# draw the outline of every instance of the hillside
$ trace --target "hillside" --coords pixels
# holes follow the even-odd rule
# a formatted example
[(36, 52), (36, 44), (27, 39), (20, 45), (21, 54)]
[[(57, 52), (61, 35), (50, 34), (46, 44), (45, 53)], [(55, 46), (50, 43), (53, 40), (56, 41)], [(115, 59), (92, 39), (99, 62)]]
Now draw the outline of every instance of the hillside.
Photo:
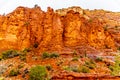
[[(0, 50), (1, 54), (0, 69), (1, 70), (0, 75), (6, 80), (11, 80), (9, 79), (16, 80), (18, 79), (23, 80), (28, 80), (28, 78), (32, 80), (33, 80), (33, 73), (31, 73), (31, 67), (35, 67), (37, 65), (41, 65), (47, 69), (43, 76), (43, 78), (45, 77), (50, 78), (53, 80), (79, 80), (77, 79), (84, 80), (89, 79), (93, 80), (98, 79), (105, 79), (105, 80), (109, 79), (114, 80), (112, 79), (119, 80), (120, 78), (120, 23), (120, 12), (113, 12), (101, 10), (86, 10), (79, 7), (72, 7), (64, 9), (54, 10), (52, 8), (48, 7), (47, 11), (42, 11), (40, 7), (36, 6), (33, 8), (21, 7), (21, 6), (17, 8), (12, 12), (6, 15), (1, 15), (0, 18), (0, 45), (1, 43)], [(39, 72), (35, 74), (40, 74)], [(43, 80), (45, 79), (40, 78)]]

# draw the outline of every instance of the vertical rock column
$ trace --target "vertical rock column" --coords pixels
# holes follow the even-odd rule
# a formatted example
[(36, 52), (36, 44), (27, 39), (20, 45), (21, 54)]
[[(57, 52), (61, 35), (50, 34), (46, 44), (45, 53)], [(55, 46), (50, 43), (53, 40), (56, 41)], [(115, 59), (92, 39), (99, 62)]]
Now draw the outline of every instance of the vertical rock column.
[(55, 51), (57, 51), (61, 49), (62, 47), (62, 43), (64, 42), (62, 42), (63, 28), (60, 18), (57, 14), (54, 13), (53, 9), (49, 8), (48, 7), (47, 13), (46, 11), (45, 16), (43, 20), (43, 36), (39, 46), (39, 50), (42, 51), (52, 51), (50, 50)]

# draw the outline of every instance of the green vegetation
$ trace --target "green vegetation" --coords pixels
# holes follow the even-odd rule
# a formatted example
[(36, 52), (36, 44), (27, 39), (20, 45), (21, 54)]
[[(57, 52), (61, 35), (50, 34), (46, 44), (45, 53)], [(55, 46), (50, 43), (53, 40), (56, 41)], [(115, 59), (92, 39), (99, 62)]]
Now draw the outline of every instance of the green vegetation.
[(0, 59), (5, 59), (12, 58), (20, 55), (18, 53), (16, 50), (8, 50), (1, 53), (3, 54), (0, 56)]
[(86, 66), (78, 66), (80, 67), (74, 66), (63, 66), (63, 69), (69, 71), (77, 72), (80, 73), (80, 72), (85, 73), (89, 73), (90, 71), (88, 67)]
[(20, 60), (25, 61), (26, 61), (26, 53), (21, 53), (19, 57), (20, 57)]
[(21, 54), (20, 55), (20, 60), (22, 61), (26, 61), (26, 55), (27, 54), (23, 53)]
[(57, 53), (52, 53), (44, 52), (42, 55), (42, 57), (43, 59), (48, 58), (55, 58), (59, 57), (59, 54)]
[(116, 56), (115, 60), (115, 64), (114, 65), (110, 65), (109, 68), (111, 71), (111, 75), (118, 76), (119, 75), (120, 77), (120, 55), (119, 55), (117, 56)]
[(63, 66), (63, 69), (68, 71), (79, 72), (79, 71), (78, 67), (74, 66)]
[(9, 74), (9, 76), (18, 76), (16, 75), (20, 74), (18, 69), (12, 69)]
[(78, 57), (74, 57), (73, 56), (72, 61), (78, 61)]
[(31, 51), (31, 48), (26, 48), (21, 51), (22, 53), (26, 53)]
[(79, 68), (79, 72), (85, 73), (89, 73), (90, 71), (90, 69), (86, 66), (80, 66)]
[(95, 62), (92, 60), (88, 61), (86, 61), (84, 66), (88, 67), (90, 69), (94, 69), (96, 66)]
[(31, 48), (25, 48), (25, 49), (21, 51), (19, 55), (20, 59), (20, 60), (25, 61), (26, 61), (26, 57), (27, 53), (31, 51)]
[(97, 56), (96, 61), (103, 61), (103, 58), (102, 57), (98, 57)]
[(5, 59), (11, 58), (15, 57), (20, 56), (21, 61), (22, 60), (26, 60), (26, 53), (32, 51), (30, 50), (32, 49), (28, 48), (23, 49), (25, 50), (19, 51), (13, 49), (2, 52), (0, 56), (0, 60)]
[(43, 52), (45, 53), (42, 53), (42, 57), (43, 59), (51, 57), (49, 56), (51, 55), (47, 52)]
[(59, 57), (59, 54), (57, 53), (51, 53), (50, 56), (50, 58), (55, 58)]
[(43, 80), (47, 79), (47, 72), (45, 67), (43, 66), (34, 66), (36, 67), (32, 67), (30, 70), (29, 76), (29, 80)]

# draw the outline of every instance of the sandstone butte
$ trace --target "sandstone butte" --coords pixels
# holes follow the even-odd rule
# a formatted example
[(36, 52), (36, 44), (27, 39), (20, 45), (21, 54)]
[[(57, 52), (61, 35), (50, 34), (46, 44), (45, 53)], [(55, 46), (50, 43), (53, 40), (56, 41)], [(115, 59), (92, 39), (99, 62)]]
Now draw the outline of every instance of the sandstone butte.
[[(120, 12), (113, 12), (101, 10), (93, 10), (83, 9), (79, 7), (72, 7), (61, 9), (54, 11), (52, 8), (48, 7), (47, 11), (42, 11), (40, 7), (38, 6), (33, 7), (35, 8), (19, 7), (17, 8), (12, 12), (6, 15), (0, 15), (0, 44), (1, 44), (0, 48), (0, 52), (11, 49), (22, 50), (26, 48), (33, 47), (31, 46), (37, 45), (37, 46), (33, 51), (33, 52), (37, 53), (33, 55), (41, 55), (43, 51), (44, 52), (46, 51), (51, 52), (55, 51), (62, 55), (69, 55), (72, 51), (77, 50), (75, 51), (79, 54), (84, 54), (84, 52), (88, 53), (90, 55), (95, 55), (95, 56), (100, 54), (104, 55), (107, 51), (110, 52), (115, 52), (118, 50), (116, 49), (120, 47)], [(68, 76), (74, 79), (79, 80), (79, 79), (81, 75), (77, 74), (75, 76), (71, 73), (67, 75), (63, 72), (62, 80), (66, 80), (66, 76)], [(29, 58), (30, 59), (27, 59), (32, 61), (28, 61), (29, 64), (33, 64), (36, 63)], [(56, 79), (60, 77), (53, 77), (53, 80), (58, 80)], [(86, 77), (86, 79), (90, 78), (90, 76)], [(109, 78), (111, 78), (109, 76), (105, 76)], [(113, 78), (110, 79), (113, 80)]]
[(106, 46), (114, 50), (115, 50), (116, 46), (115, 45), (115, 41), (113, 37), (112, 39), (112, 34), (111, 34), (107, 31), (104, 30), (103, 23), (96, 17), (91, 19), (91, 17), (87, 16), (89, 18), (84, 17), (83, 13), (76, 12), (71, 10), (72, 11), (67, 11), (65, 15), (63, 16), (61, 16), (55, 12), (50, 8), (48, 8), (47, 12), (42, 11), (39, 7), (33, 8), (29, 8), (19, 7), (11, 13), (6, 15), (7, 16), (0, 16), (0, 41), (1, 39), (0, 44), (4, 46), (1, 46), (1, 49), (8, 49), (12, 48), (19, 49), (23, 49), (30, 46), (35, 44), (36, 42), (39, 46), (39, 49), (40, 51), (55, 50), (57, 51), (62, 49), (66, 47), (71, 48), (69, 47), (84, 46), (88, 46), (88, 45), (98, 49), (102, 49), (106, 47)]

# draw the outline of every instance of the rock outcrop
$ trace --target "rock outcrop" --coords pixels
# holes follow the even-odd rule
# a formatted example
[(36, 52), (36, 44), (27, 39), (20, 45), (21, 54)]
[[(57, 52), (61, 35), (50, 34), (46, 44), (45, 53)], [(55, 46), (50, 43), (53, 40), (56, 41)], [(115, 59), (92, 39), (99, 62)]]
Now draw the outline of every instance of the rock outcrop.
[(65, 47), (69, 48), (77, 46), (89, 46), (93, 47), (97, 49), (111, 48), (111, 49), (115, 50), (115, 42), (110, 33), (104, 29), (103, 25), (103, 21), (101, 21), (96, 17), (91, 19), (88, 15), (88, 17), (83, 15), (83, 11), (81, 10), (82, 11), (77, 10), (77, 12), (73, 10), (70, 10), (68, 11), (63, 15), (62, 16), (49, 7), (46, 13), (40, 9), (41, 8), (37, 6), (33, 8), (19, 7), (11, 13), (6, 15), (7, 16), (0, 16), (0, 38), (1, 50), (13, 48), (18, 49), (20, 50), (30, 46), (37, 45), (37, 48), (40, 52), (45, 51), (59, 51), (65, 48)]
[(105, 31), (107, 30), (108, 34), (109, 32), (112, 37), (113, 38), (114, 38), (116, 46), (119, 47), (120, 47), (120, 32), (119, 34), (120, 26), (120, 12), (115, 12), (107, 11), (100, 9), (102, 10), (98, 10), (94, 9), (96, 10), (83, 9), (79, 7), (74, 6), (74, 7), (65, 8), (56, 10), (55, 12), (59, 14), (61, 16), (65, 16), (69, 10), (73, 10), (74, 12), (78, 12), (82, 15), (83, 15), (84, 18), (92, 20), (93, 18), (97, 18), (101, 21), (103, 22), (103, 26)]

